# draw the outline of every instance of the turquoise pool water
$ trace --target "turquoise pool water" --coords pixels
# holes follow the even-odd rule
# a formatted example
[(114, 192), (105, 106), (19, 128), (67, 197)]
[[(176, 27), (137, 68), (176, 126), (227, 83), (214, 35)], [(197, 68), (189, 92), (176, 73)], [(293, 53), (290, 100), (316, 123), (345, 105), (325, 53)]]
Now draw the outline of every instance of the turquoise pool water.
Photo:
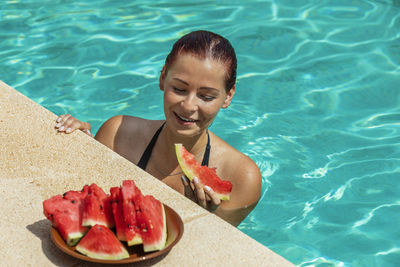
[(9, 1), (0, 2), (0, 79), (55, 113), (71, 113), (91, 123), (95, 132), (104, 120), (116, 114), (129, 114), (154, 119), (162, 119), (162, 95), (157, 85), (158, 74), (173, 42), (183, 34), (200, 28), (215, 31), (229, 38), (237, 51), (239, 63), (237, 93), (231, 107), (221, 112), (212, 127), (213, 131), (256, 161), (263, 173), (263, 196), (257, 207), (238, 228), (299, 266), (400, 266), (400, 2), (395, 0), (335, 1), (147, 1), (66, 0), (50, 1)]

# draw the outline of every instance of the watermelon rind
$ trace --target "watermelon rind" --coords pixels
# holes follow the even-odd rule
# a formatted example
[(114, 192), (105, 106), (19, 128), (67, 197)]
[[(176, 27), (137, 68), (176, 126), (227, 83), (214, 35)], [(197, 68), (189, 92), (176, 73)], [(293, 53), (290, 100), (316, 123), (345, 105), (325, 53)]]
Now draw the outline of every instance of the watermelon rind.
[(94, 225), (89, 231), (81, 240), (76, 247), (76, 250), (85, 255), (92, 258), (106, 260), (119, 260), (131, 257), (126, 249), (110, 229), (103, 225)]
[(138, 188), (133, 180), (124, 180), (122, 183), (121, 190), (122, 208), (122, 212), (125, 222), (128, 225), (125, 229), (125, 235), (128, 246), (138, 245), (143, 243), (140, 233), (139, 228), (137, 225), (136, 214), (136, 207), (137, 203), (135, 203), (135, 199), (141, 196), (142, 194), (139, 188)]
[(68, 246), (75, 246), (81, 239), (81, 238), (85, 235), (80, 232), (75, 232), (77, 233), (72, 233), (68, 234), (67, 242)]
[(143, 241), (143, 250), (147, 252), (164, 249), (166, 242), (166, 218), (164, 206), (161, 202), (150, 195), (142, 196), (144, 195), (140, 195), (136, 197), (135, 202), (137, 205), (137, 223), (140, 229), (140, 235)]
[(96, 224), (103, 225), (109, 228), (113, 228), (111, 227), (103, 220), (98, 220), (86, 219), (82, 221), (82, 226), (86, 226), (90, 227), (96, 225)]
[(125, 253), (121, 252), (121, 254), (118, 254), (111, 256), (108, 254), (98, 253), (94, 253), (83, 248), (82, 249), (81, 247), (79, 252), (91, 258), (101, 260), (121, 260), (129, 258), (129, 253), (127, 252)]
[(192, 181), (196, 175), (195, 174), (193, 170), (188, 166), (187, 165), (183, 157), (183, 153), (182, 151), (183, 145), (181, 144), (175, 144), (175, 149), (177, 157), (178, 162), (182, 170), (186, 176), (190, 181)]
[[(195, 169), (188, 165), (183, 156), (184, 153), (191, 153), (186, 151), (182, 144), (175, 144), (175, 149), (178, 162), (183, 172), (187, 178), (191, 181), (197, 176), (199, 179), (202, 186), (206, 186), (205, 185), (201, 183), (201, 175), (195, 172)], [(227, 200), (231, 199), (229, 194), (224, 194), (220, 193), (215, 189), (217, 188), (212, 188), (219, 199), (223, 200)], [(193, 163), (195, 160), (193, 155), (193, 157)], [(195, 163), (196, 164), (200, 165), (201, 164)]]
[(99, 259), (104, 260), (118, 260), (125, 259), (130, 257), (129, 253), (126, 250), (118, 254), (111, 255), (103, 253), (95, 253), (93, 252), (80, 247), (79, 250), (78, 249), (79, 243), (78, 246), (75, 248), (82, 254), (83, 254), (91, 258)]
[(118, 239), (121, 241), (126, 241), (126, 236), (125, 232), (127, 227), (127, 225), (123, 217), (122, 204), (121, 189), (118, 187), (111, 187), (110, 190), (112, 205), (112, 210), (114, 218), (116, 234)]
[(148, 252), (161, 250), (165, 247), (167, 236), (167, 230), (166, 217), (164, 205), (161, 203), (162, 208), (163, 224), (163, 233), (158, 243), (150, 244), (143, 243), (143, 248), (144, 252)]
[(82, 222), (82, 226), (93, 226), (96, 224), (100, 224), (106, 226), (110, 228), (114, 227), (114, 219), (110, 202), (110, 198), (100, 187), (93, 183), (89, 187), (87, 196), (84, 198), (83, 203)]
[(134, 236), (133, 239), (127, 241), (128, 246), (132, 246), (142, 244), (143, 242), (143, 241), (140, 235), (138, 234)]
[(57, 195), (43, 201), (43, 212), (46, 217), (52, 224), (57, 230), (62, 237), (68, 245), (72, 246), (76, 244), (84, 235), (88, 229), (85, 227), (81, 226), (81, 203), (77, 200), (74, 202), (70, 200), (64, 199), (61, 195)]

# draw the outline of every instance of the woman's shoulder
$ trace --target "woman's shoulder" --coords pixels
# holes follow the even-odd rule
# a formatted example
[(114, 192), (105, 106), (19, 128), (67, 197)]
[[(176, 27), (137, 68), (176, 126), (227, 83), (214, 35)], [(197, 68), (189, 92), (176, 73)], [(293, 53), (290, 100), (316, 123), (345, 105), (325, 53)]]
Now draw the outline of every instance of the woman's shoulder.
[(249, 157), (224, 141), (218, 137), (214, 135), (214, 147), (212, 143), (212, 150), (215, 149), (213, 156), (213, 159), (217, 165), (217, 172), (223, 179), (231, 181), (232, 184), (231, 201), (224, 203), (224, 208), (231, 209), (242, 207), (246, 207), (255, 204), (259, 200), (261, 193), (261, 185), (262, 179), (260, 170), (256, 163)]
[(139, 134), (145, 132), (154, 128), (162, 124), (162, 120), (150, 120), (138, 117), (126, 115), (119, 115), (112, 117), (103, 123), (98, 132), (100, 134), (111, 134), (122, 133), (131, 135), (134, 134)]
[(116, 152), (133, 162), (135, 162), (138, 155), (145, 149), (141, 147), (144, 146), (151, 140), (152, 136), (156, 130), (162, 123), (162, 121), (149, 120), (138, 117), (125, 115), (117, 115), (107, 120), (100, 128), (96, 135), (97, 140)]
[(261, 184), (261, 175), (260, 170), (256, 163), (248, 156), (238, 150), (214, 134), (215, 146), (211, 148), (215, 150), (214, 159), (216, 160), (219, 168), (221, 168), (221, 172), (228, 177), (234, 181), (231, 182), (237, 183), (244, 184), (248, 185), (253, 184), (257, 186)]
[(98, 141), (102, 143), (112, 149), (114, 149), (115, 138), (119, 135), (123, 134), (128, 131), (132, 131), (136, 126), (139, 121), (143, 123), (143, 119), (137, 117), (122, 115), (118, 115), (113, 117), (112, 117), (105, 121), (99, 129), (95, 137)]
[(117, 115), (110, 118), (106, 121), (105, 122), (102, 127), (109, 127), (113, 128), (122, 126), (123, 127), (129, 127), (136, 126), (139, 124), (145, 124), (153, 121), (142, 118), (133, 116), (125, 115)]

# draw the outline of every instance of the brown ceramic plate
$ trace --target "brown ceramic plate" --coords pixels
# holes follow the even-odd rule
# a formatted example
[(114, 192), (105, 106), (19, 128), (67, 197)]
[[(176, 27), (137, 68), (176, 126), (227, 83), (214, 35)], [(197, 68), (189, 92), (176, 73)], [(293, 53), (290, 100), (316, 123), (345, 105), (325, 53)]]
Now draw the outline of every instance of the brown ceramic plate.
[(183, 234), (184, 228), (183, 223), (180, 217), (173, 209), (168, 206), (164, 204), (166, 216), (167, 230), (167, 236), (166, 247), (159, 251), (144, 253), (142, 245), (132, 246), (131, 247), (125, 246), (130, 254), (130, 257), (125, 259), (119, 260), (103, 260), (91, 258), (79, 253), (75, 248), (75, 246), (71, 247), (67, 245), (56, 229), (53, 226), (51, 229), (51, 236), (53, 241), (57, 247), (67, 254), (76, 258), (87, 261), (91, 262), (107, 264), (123, 264), (143, 261), (157, 257), (165, 254), (170, 251), (175, 244), (180, 240)]

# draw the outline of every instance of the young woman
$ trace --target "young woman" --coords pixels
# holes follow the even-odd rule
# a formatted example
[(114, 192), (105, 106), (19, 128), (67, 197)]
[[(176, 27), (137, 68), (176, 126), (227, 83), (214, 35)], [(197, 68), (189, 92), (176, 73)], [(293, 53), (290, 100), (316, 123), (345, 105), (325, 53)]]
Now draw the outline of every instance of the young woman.
[[(102, 143), (176, 190), (230, 223), (236, 226), (244, 219), (255, 206), (260, 198), (261, 184), (261, 176), (259, 168), (251, 159), (228, 144), (208, 129), (214, 119), (221, 108), (225, 109), (229, 106), (235, 93), (236, 69), (236, 56), (234, 50), (229, 41), (217, 34), (206, 31), (196, 31), (185, 35), (176, 42), (167, 58), (159, 79), (159, 87), (164, 93), (164, 105), (165, 121), (151, 120), (129, 116), (115, 116), (106, 121), (97, 132), (95, 139)], [(220, 201), (210, 187), (201, 187), (196, 177), (192, 183), (183, 175), (176, 158), (174, 143), (182, 143), (189, 152), (195, 155), (198, 162), (216, 169), (217, 173), (222, 179), (231, 181), (233, 186), (229, 201)], [(90, 135), (90, 124), (82, 122), (67, 114), (58, 117), (56, 127), (59, 132), (70, 133), (77, 129), (81, 130)]]

